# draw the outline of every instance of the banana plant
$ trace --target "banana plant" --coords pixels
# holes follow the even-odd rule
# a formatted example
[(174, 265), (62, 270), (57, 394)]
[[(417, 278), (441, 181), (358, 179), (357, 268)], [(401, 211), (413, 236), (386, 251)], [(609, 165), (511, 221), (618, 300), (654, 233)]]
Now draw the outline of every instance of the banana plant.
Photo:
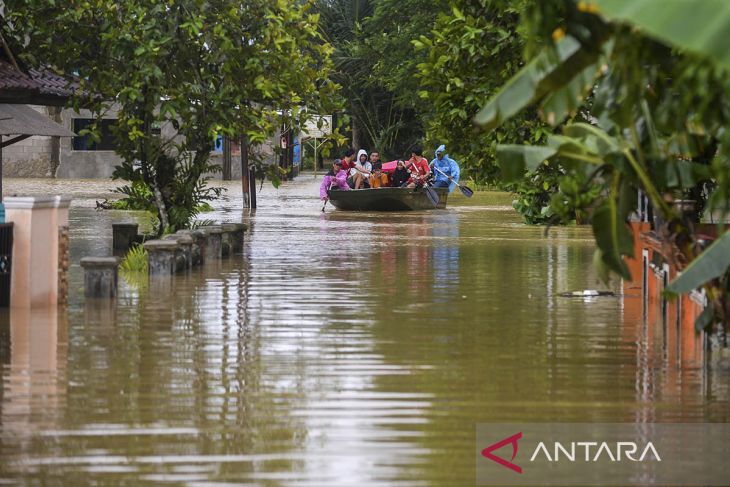
[[(556, 128), (568, 120), (543, 146), (517, 145), (498, 145), (497, 155), (504, 180), (513, 181), (545, 164), (559, 167), (574, 194), (594, 184), (603, 189), (592, 198), (573, 199), (593, 209), (593, 232), (598, 247), (594, 261), (605, 279), (612, 271), (625, 278), (631, 277), (624, 261), (633, 251), (632, 235), (626, 221), (635, 207), (639, 190), (648, 196), (655, 211), (666, 223), (659, 231), (675, 250), (669, 258), (684, 272), (668, 291), (677, 293), (703, 286), (712, 304), (695, 325), (708, 330), (714, 323), (727, 322), (729, 297), (728, 286), (727, 234), (720, 228), (718, 243), (701, 253), (700, 239), (692, 223), (669, 203), (669, 193), (713, 189), (708, 208), (721, 212), (721, 221), (730, 209), (730, 134), (725, 129), (730, 118), (730, 87), (726, 70), (730, 65), (730, 54), (713, 34), (730, 30), (730, 5), (723, 1), (707, 1), (707, 5), (651, 0), (602, 0), (588, 1), (561, 0), (533, 7), (540, 19), (533, 24), (535, 37), (552, 36), (552, 41), (502, 88), (475, 117), (475, 122), (490, 131), (525, 108), (537, 105), (544, 121)], [(708, 27), (701, 29), (687, 28), (686, 21)], [(581, 181), (585, 188), (575, 188), (575, 181)], [(544, 31), (552, 23), (554, 31)]]

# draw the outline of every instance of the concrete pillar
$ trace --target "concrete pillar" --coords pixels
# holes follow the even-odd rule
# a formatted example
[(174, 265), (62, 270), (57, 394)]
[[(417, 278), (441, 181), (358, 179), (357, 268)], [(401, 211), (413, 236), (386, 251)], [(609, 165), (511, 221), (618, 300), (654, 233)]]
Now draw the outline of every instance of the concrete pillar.
[(221, 231), (222, 229), (221, 238), (221, 253), (222, 257), (227, 257), (232, 254), (233, 238), (232, 232), (225, 228), (225, 225), (221, 225)]
[(115, 257), (86, 257), (81, 259), (80, 264), (84, 269), (84, 294), (86, 298), (113, 298), (117, 296), (118, 273), (119, 259)]
[(203, 227), (200, 229), (205, 232), (207, 237), (204, 254), (204, 262), (209, 262), (222, 259), (222, 235), (223, 231), (220, 226), (211, 225)]
[(233, 254), (242, 252), (243, 248), (244, 238), (244, 233), (247, 229), (247, 226), (245, 224), (237, 223), (229, 223), (221, 225), (221, 226), (225, 232), (229, 233), (230, 235), (231, 250), (230, 253)]
[(164, 237), (164, 240), (170, 240), (178, 242), (178, 247), (176, 255), (176, 271), (184, 271), (190, 269), (192, 266), (192, 256), (193, 238), (188, 234), (175, 233)]
[(148, 267), (150, 276), (157, 275), (172, 275), (176, 270), (176, 258), (177, 250), (179, 245), (177, 241), (171, 240), (150, 240), (143, 244), (148, 253)]
[(11, 307), (38, 307), (55, 306), (59, 301), (59, 284), (65, 286), (68, 260), (68, 246), (63, 244), (64, 229), (68, 230), (68, 209), (71, 199), (67, 197), (57, 196), (46, 196), (42, 197), (8, 197), (4, 199), (7, 221), (14, 223), (13, 260), (11, 270)]
[(124, 256), (131, 247), (136, 242), (138, 231), (138, 224), (134, 223), (114, 223), (112, 226), (112, 234), (113, 238), (112, 251), (113, 255)]
[(207, 238), (207, 233), (200, 230), (180, 230), (175, 234), (180, 235), (189, 235), (192, 239), (191, 260), (193, 266), (202, 265), (204, 258), (205, 249)]

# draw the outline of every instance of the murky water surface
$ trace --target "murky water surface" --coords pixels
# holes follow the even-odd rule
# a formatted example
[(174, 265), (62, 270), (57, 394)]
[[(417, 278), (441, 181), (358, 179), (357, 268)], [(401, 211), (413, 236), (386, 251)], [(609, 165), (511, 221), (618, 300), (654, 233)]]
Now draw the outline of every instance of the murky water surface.
[(557, 296), (563, 291), (600, 287), (590, 265), (593, 247), (589, 228), (556, 228), (545, 237), (543, 228), (523, 226), (502, 193), (483, 193), (468, 201), (455, 195), (450, 210), (404, 214), (351, 214), (321, 209), (315, 180), (305, 176), (276, 190), (265, 185), (258, 211), (250, 217), (241, 212), (238, 183), (224, 183), (230, 191), (209, 219), (250, 222), (244, 254), (161, 283), (124, 283), (116, 304), (84, 303), (79, 258), (88, 255), (109, 255), (112, 222), (146, 218), (127, 213), (95, 210), (95, 201), (109, 197), (114, 184), (107, 181), (5, 180), (6, 194), (72, 194), (77, 198), (71, 210), (72, 294), (68, 309), (12, 313), (0, 330), (0, 481), (53, 485), (169, 483), (183, 485), (247, 484), (268, 486), (417, 485), (474, 485), (474, 425), (479, 422), (582, 421), (728, 421), (728, 373), (676, 368), (642, 321), (641, 304), (630, 298), (568, 299)]

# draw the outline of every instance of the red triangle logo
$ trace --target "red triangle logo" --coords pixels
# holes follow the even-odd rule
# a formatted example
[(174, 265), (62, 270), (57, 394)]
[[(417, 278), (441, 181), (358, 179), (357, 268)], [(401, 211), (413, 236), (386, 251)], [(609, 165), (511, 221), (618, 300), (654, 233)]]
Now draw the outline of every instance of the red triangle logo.
[[(516, 457), (518, 450), (518, 440), (522, 438), (522, 431), (516, 434), (502, 440), (487, 447), (481, 451), (481, 455), (503, 466), (520, 474), (522, 474), (522, 468), (512, 462)], [(492, 452), (501, 448), (507, 444), (511, 444), (513, 450), (511, 459), (508, 461), (503, 458), (496, 456)]]

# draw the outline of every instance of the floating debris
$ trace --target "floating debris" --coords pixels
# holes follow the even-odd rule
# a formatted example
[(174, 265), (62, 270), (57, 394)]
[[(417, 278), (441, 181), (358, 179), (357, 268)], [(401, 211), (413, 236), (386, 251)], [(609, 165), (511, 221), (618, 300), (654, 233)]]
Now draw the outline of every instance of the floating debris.
[(586, 290), (585, 290), (580, 291), (576, 291), (560, 293), (559, 296), (564, 297), (575, 297), (584, 298), (588, 297), (611, 296), (615, 296), (615, 293), (611, 291)]

